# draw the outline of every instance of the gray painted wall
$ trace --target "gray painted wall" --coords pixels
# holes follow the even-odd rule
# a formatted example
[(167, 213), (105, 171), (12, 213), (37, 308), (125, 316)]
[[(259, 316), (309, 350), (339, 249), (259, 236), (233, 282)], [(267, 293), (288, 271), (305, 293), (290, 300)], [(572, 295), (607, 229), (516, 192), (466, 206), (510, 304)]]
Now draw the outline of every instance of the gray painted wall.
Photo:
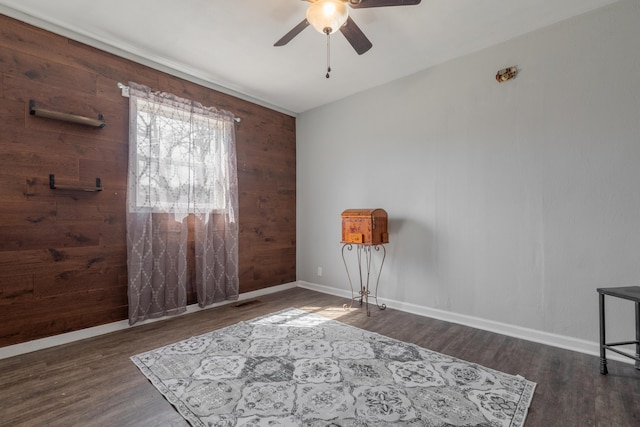
[[(385, 208), (389, 214), (390, 242), (379, 291), (380, 297), (583, 340), (598, 341), (596, 287), (640, 284), (640, 24), (640, 2), (633, 0), (612, 5), (300, 115), (297, 121), (298, 279), (342, 290), (349, 289), (340, 253), (341, 213), (346, 208)], [(610, 321), (615, 336), (633, 337), (633, 304), (611, 301)], [(517, 64), (521, 74), (515, 80), (498, 85), (494, 78), (498, 69)], [(317, 267), (323, 267), (323, 276), (317, 276)]]

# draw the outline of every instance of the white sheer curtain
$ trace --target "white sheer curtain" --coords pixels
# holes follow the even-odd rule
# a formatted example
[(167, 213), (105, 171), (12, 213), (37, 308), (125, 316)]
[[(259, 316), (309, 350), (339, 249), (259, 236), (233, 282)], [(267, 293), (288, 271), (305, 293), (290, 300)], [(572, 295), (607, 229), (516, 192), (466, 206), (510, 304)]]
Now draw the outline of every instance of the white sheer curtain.
[(188, 279), (187, 244), (190, 230), (188, 217), (193, 214), (193, 234), (195, 245), (195, 285), (199, 305), (204, 306), (214, 302), (238, 298), (238, 202), (234, 118), (232, 114), (166, 93), (152, 92), (146, 86), (130, 83), (129, 163), (127, 203), (127, 221), (129, 324), (145, 319), (181, 313), (186, 309)]

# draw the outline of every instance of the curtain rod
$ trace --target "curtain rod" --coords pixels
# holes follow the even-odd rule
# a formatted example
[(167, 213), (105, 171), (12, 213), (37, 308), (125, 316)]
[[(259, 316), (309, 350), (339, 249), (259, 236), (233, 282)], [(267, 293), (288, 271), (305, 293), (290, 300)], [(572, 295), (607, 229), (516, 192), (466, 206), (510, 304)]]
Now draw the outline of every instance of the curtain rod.
[[(117, 85), (117, 87), (121, 89), (122, 93), (122, 96), (125, 97), (129, 98), (129, 86), (126, 85), (120, 82), (118, 82)], [(233, 120), (238, 123), (242, 122), (240, 117), (236, 117), (234, 116)]]

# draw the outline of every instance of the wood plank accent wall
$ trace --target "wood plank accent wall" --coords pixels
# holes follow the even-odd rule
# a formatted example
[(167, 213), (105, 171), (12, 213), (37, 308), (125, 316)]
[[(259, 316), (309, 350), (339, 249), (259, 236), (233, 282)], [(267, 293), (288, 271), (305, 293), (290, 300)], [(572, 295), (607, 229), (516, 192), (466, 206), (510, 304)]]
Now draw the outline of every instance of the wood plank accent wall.
[[(240, 243), (239, 247), (240, 291), (246, 292), (295, 281), (295, 118), (243, 100), (209, 89), (7, 17), (0, 14), (0, 347), (125, 319), (127, 315), (127, 289), (125, 201), (128, 152), (128, 99), (121, 96), (117, 83), (132, 81), (232, 112), (243, 119), (236, 127), (239, 187)], [(28, 102), (32, 98), (43, 108), (97, 118), (101, 112), (107, 124), (105, 128), (99, 129), (30, 116)], [(48, 177), (53, 172), (58, 183), (92, 185), (97, 177), (101, 177), (104, 192), (92, 193), (48, 189)], [(189, 303), (196, 302), (191, 290)]]

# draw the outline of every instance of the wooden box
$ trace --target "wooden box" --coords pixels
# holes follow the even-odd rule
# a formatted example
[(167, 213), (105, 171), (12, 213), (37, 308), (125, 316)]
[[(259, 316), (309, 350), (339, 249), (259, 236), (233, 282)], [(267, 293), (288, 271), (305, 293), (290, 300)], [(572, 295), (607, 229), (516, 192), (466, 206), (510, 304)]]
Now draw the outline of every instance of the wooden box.
[(346, 243), (375, 245), (388, 243), (388, 230), (387, 225), (388, 219), (386, 211), (382, 209), (348, 209), (341, 213), (342, 221), (342, 243)]

